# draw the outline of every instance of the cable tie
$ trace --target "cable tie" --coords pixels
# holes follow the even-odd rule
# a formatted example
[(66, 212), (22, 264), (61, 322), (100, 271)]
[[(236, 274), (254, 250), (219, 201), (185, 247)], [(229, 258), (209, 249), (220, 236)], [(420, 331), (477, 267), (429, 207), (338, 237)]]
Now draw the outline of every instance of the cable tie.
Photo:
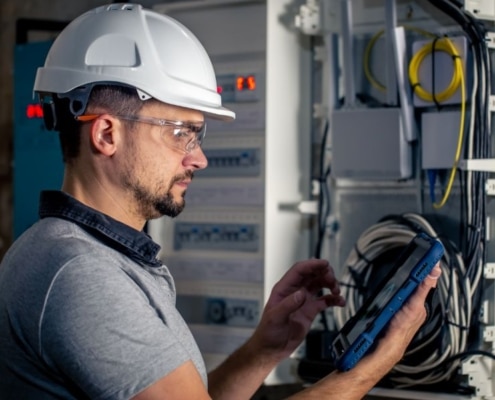
[(431, 66), (432, 86), (432, 99), (436, 106), (438, 110), (440, 109), (440, 105), (436, 97), (436, 76), (435, 71), (436, 51), (436, 45), (439, 39), (437, 36), (433, 41), (432, 44), (432, 59)]
[(371, 264), (372, 263), (369, 259), (365, 258), (367, 257), (358, 249), (357, 244), (353, 247), (355, 247), (355, 250), (359, 258), (365, 261), (367, 265)]
[(446, 319), (446, 323), (450, 325), (458, 328), (465, 331), (467, 331), (471, 328), (468, 326), (464, 326)]
[(480, 227), (476, 226), (472, 224), (467, 224), (467, 227), (472, 229), (473, 230), (478, 233), (482, 232), (481, 231)]
[(359, 287), (357, 285), (349, 283), (341, 282), (339, 282), (339, 286), (348, 288), (353, 289), (359, 289)]

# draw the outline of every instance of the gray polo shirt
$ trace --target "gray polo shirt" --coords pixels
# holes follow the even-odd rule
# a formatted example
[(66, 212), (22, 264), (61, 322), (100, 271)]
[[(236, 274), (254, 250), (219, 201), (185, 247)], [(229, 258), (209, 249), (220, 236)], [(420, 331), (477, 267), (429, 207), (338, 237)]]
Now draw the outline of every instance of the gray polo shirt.
[(156, 257), (160, 247), (143, 232), (139, 232), (83, 205), (63, 192), (42, 192), (40, 206), (40, 220), (22, 235), (9, 250), (0, 266), (0, 399), (126, 399), (135, 395), (188, 360), (193, 360), (206, 385), (205, 367), (197, 346), (187, 326), (175, 307), (175, 286), (167, 268)]

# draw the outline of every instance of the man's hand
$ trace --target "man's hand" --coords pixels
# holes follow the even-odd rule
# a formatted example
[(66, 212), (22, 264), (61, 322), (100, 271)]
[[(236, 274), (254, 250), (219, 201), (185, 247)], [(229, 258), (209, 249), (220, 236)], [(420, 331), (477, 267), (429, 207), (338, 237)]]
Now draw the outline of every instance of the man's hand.
[[(342, 306), (346, 303), (340, 293), (340, 289), (333, 270), (326, 260), (316, 259), (297, 262), (275, 285), (268, 300), (262, 315), (261, 320), (252, 338), (260, 349), (266, 355), (271, 355), (274, 359), (281, 360), (290, 355), (304, 339), (315, 317), (323, 310), (330, 306)], [(321, 294), (324, 288), (331, 290), (328, 294)]]
[(426, 317), (425, 302), (429, 291), (436, 286), (441, 272), (440, 266), (436, 265), (432, 271), (418, 287), (414, 293), (394, 316), (387, 328), (384, 336), (380, 339), (376, 348), (362, 359), (354, 368), (346, 372), (334, 371), (310, 387), (290, 397), (290, 400), (318, 400), (322, 399), (355, 400), (361, 399), (384, 377), (403, 356), (411, 340), (424, 322)]
[(390, 357), (392, 366), (399, 361), (411, 341), (419, 329), (425, 321), (427, 315), (425, 307), (425, 301), (430, 290), (436, 287), (441, 271), (441, 269), (438, 263), (430, 273), (418, 287), (415, 292), (401, 308), (390, 322), (385, 335), (380, 341), (374, 353), (378, 353), (383, 361), (387, 355)]

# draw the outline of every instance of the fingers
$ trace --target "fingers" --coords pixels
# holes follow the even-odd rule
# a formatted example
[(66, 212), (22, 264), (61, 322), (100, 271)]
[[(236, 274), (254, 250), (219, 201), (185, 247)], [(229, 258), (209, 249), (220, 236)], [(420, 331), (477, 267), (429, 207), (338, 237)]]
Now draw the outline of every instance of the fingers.
[(331, 268), (327, 260), (321, 259), (309, 259), (302, 261), (296, 262), (287, 272), (282, 279), (286, 284), (291, 284), (298, 285), (301, 281), (306, 279), (310, 277), (322, 276), (329, 272)]
[(339, 296), (328, 295), (317, 298), (303, 289), (302, 289), (295, 292), (280, 302), (278, 306), (279, 315), (290, 315), (302, 307), (307, 308), (306, 313), (312, 314), (316, 314), (330, 305), (335, 305), (340, 304), (343, 299)]
[[(272, 307), (283, 301), (291, 302), (290, 305), (299, 304), (300, 299), (304, 297), (304, 301), (311, 300), (311, 308), (312, 310), (315, 302), (317, 307), (322, 309), (331, 305), (342, 305), (346, 302), (340, 295), (340, 288), (333, 270), (327, 260), (317, 259), (309, 259), (295, 263), (277, 283), (273, 287), (269, 298), (267, 302), (267, 307)], [(330, 289), (330, 294), (320, 297), (323, 289)], [(289, 296), (295, 296), (297, 299), (287, 300)]]
[(345, 306), (345, 300), (339, 295), (329, 294), (321, 296), (316, 296), (303, 288), (294, 292), (270, 306), (270, 310), (272, 317), (272, 321), (280, 323), (294, 317), (296, 312), (305, 318), (312, 321), (316, 316), (320, 312), (331, 306)]
[(317, 259), (311, 259), (295, 263), (292, 267), (280, 280), (275, 287), (282, 290), (290, 288), (293, 291), (297, 290), (302, 287), (315, 294), (323, 288), (328, 288), (334, 294), (340, 294), (340, 289), (334, 272), (327, 260)]

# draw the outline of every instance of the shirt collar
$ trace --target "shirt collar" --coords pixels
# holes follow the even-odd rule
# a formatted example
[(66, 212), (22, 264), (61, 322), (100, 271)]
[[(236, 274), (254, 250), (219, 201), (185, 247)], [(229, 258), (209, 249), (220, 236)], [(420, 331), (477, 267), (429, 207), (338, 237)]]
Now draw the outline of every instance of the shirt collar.
[(103, 241), (109, 246), (125, 254), (136, 261), (143, 262), (148, 265), (158, 267), (163, 264), (156, 258), (161, 247), (152, 240), (150, 236), (144, 231), (139, 231), (87, 206), (65, 192), (59, 191), (42, 191), (40, 197), (39, 218), (56, 217), (72, 221), (80, 226), (92, 235)]

